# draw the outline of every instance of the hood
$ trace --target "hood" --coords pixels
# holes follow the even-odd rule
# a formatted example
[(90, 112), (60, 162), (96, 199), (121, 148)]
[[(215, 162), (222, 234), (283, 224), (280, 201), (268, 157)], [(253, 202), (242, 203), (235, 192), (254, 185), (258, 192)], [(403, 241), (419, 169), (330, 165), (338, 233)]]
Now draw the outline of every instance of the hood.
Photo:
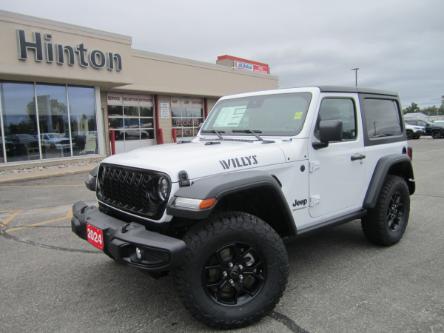
[(224, 141), (214, 141), (221, 143), (212, 144), (208, 144), (208, 140), (199, 142), (194, 142), (178, 144), (165, 144), (152, 146), (138, 149), (128, 152), (111, 156), (103, 160), (103, 163), (108, 163), (164, 172), (168, 174), (173, 182), (178, 181), (178, 173), (183, 170), (187, 172), (190, 179), (195, 179), (224, 172), (228, 172), (248, 169), (262, 167), (273, 164), (285, 163), (286, 159), (279, 142), (262, 144), (260, 141), (244, 142)]

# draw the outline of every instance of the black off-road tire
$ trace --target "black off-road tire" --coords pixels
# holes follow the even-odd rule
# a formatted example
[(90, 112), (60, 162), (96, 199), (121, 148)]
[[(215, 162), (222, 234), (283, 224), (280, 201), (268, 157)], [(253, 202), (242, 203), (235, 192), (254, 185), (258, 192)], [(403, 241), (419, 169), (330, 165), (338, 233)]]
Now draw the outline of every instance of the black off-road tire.
[[(408, 223), (410, 207), (410, 196), (408, 187), (405, 180), (398, 176), (392, 175), (388, 175), (381, 191), (375, 208), (369, 210), (367, 215), (362, 220), (362, 229), (367, 239), (372, 243), (383, 246), (389, 246), (395, 244), (400, 241), (406, 229)], [(390, 223), (395, 220), (391, 218), (393, 211), (394, 198), (399, 198), (400, 203), (396, 207), (402, 207), (398, 210), (402, 212), (400, 217), (395, 219), (398, 223), (394, 225)]]
[[(228, 212), (216, 216), (207, 222), (203, 222), (198, 226), (190, 230), (184, 237), (187, 247), (185, 258), (180, 267), (174, 271), (174, 277), (177, 289), (184, 305), (190, 312), (193, 317), (211, 327), (225, 329), (244, 327), (259, 320), (270, 312), (278, 302), (286, 287), (288, 275), (288, 258), (286, 249), (281, 238), (267, 223), (252, 215), (240, 212)], [(229, 305), (222, 304), (207, 291), (205, 276), (207, 264), (213, 253), (218, 253), (219, 249), (224, 249), (232, 242), (246, 244), (250, 246), (255, 256), (263, 262), (263, 280), (261, 279), (262, 286), (253, 296), (245, 295), (247, 299), (246, 303)]]
[(409, 140), (413, 139), (413, 131), (409, 130), (406, 131), (407, 139)]

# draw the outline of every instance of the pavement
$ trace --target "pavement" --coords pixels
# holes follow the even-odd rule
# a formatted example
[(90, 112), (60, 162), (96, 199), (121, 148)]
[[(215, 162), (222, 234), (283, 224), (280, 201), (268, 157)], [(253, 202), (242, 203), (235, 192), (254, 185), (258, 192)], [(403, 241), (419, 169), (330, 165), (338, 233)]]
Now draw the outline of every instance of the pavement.
[[(82, 185), (87, 173), (42, 179), (0, 184), (0, 255), (0, 332), (213, 332), (205, 326), (193, 320), (181, 304), (170, 277), (155, 280), (142, 272), (117, 264), (72, 233), (69, 225), (71, 204), (79, 199), (94, 203), (95, 195)], [(290, 260), (290, 274), (286, 292), (274, 311), (258, 323), (237, 332), (444, 332), (444, 168), (444, 140), (423, 139), (412, 141), (417, 192), (412, 196), (410, 222), (403, 240), (393, 247), (383, 248), (371, 245), (364, 238), (358, 221), (353, 222), (298, 238), (287, 246)]]

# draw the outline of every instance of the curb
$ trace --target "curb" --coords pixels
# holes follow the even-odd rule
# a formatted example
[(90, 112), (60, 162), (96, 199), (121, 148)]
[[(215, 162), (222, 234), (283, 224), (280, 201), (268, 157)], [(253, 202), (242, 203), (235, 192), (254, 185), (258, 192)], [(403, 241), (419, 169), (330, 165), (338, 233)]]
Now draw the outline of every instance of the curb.
[(11, 177), (5, 176), (3, 180), (1, 176), (0, 177), (0, 185), (9, 183), (14, 182), (18, 182), (41, 179), (71, 175), (88, 172), (91, 170), (91, 166), (86, 167), (88, 168), (72, 170), (67, 170), (60, 172), (45, 173), (39, 174), (31, 173), (27, 175), (25, 174), (15, 174), (15, 175)]

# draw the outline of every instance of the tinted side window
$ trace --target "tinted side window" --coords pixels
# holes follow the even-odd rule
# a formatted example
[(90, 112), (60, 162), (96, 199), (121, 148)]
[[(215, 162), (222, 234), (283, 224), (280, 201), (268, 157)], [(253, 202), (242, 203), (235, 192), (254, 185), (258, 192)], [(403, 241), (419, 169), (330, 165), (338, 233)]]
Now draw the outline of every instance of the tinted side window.
[(355, 106), (353, 100), (349, 98), (324, 98), (321, 103), (316, 127), (315, 132), (315, 136), (319, 139), (318, 131), (318, 127), (321, 120), (338, 120), (342, 121), (343, 125), (343, 140), (351, 140), (355, 139), (357, 135), (356, 122), (356, 117)]
[(369, 139), (376, 138), (402, 135), (402, 130), (398, 106), (395, 100), (366, 98), (364, 101), (364, 108), (367, 132)]

